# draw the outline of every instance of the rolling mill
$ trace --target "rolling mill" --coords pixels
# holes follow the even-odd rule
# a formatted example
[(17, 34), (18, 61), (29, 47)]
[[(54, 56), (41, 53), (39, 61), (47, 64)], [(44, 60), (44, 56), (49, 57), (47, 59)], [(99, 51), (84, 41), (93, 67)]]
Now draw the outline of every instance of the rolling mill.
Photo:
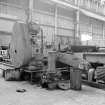
[[(37, 24), (31, 25), (33, 24), (28, 24), (20, 22), (15, 22), (13, 28), (11, 42), (9, 46), (8, 52), (10, 59), (9, 58), (9, 63), (10, 64), (6, 63), (3, 64), (8, 66), (8, 69), (5, 69), (3, 73), (3, 75), (6, 81), (11, 80), (26, 80), (31, 81), (32, 84), (34, 81), (38, 83), (43, 87), (47, 87), (51, 89), (58, 87), (65, 90), (69, 89), (70, 87), (74, 89), (81, 90), (82, 80), (86, 82), (84, 83), (90, 84), (92, 83), (91, 82), (100, 84), (98, 82), (98, 80), (101, 80), (104, 84), (104, 61), (101, 63), (93, 62), (88, 59), (93, 57), (89, 57), (89, 53), (82, 53), (82, 51), (87, 50), (91, 51), (93, 50), (97, 55), (97, 48), (93, 47), (85, 46), (71, 46), (71, 49), (67, 49), (61, 50), (59, 49), (55, 51), (49, 51), (47, 56), (44, 55), (43, 50), (43, 39), (41, 39), (40, 47), (37, 47), (34, 53), (34, 56), (32, 53), (32, 44), (33, 44), (31, 39), (32, 37), (32, 35), (37, 36), (37, 35), (41, 30), (41, 38), (43, 38), (43, 34), (42, 30)], [(97, 61), (99, 59), (95, 57)], [(80, 58), (80, 54), (82, 55)], [(88, 82), (90, 82), (90, 83), (86, 83)], [(77, 49), (78, 47), (78, 51)]]
[[(38, 26), (34, 27), (34, 30), (32, 26), (30, 29), (29, 24), (27, 24), (19, 22), (15, 22), (13, 28), (11, 42), (9, 46), (8, 53), (9, 51), (10, 60), (9, 62), (12, 67), (12, 69), (8, 69), (4, 71), (4, 76), (5, 80), (19, 80), (21, 77), (27, 80), (30, 80), (30, 78), (32, 83), (33, 79), (33, 78), (37, 78), (36, 80), (41, 83), (42, 85), (49, 84), (51, 84), (47, 86), (53, 87), (58, 84), (58, 83), (61, 85), (62, 83), (60, 84), (59, 81), (65, 80), (66, 79), (62, 78), (63, 76), (63, 72), (67, 72), (68, 78), (67, 80), (70, 80), (70, 68), (73, 67), (77, 69), (78, 69), (79, 65), (79, 64), (81, 61), (80, 59), (76, 58), (74, 54), (59, 53), (61, 52), (59, 51), (52, 51), (48, 52), (48, 56), (46, 57), (44, 56), (43, 51), (43, 46), (42, 40), (40, 44), (41, 46), (38, 53), (37, 51), (36, 51), (33, 57), (32, 52), (31, 34), (32, 35), (37, 35), (37, 34), (39, 31), (40, 30)], [(61, 67), (59, 66), (60, 61), (64, 66), (63, 68), (63, 66)], [(65, 62), (62, 61), (66, 60), (65, 61)], [(81, 88), (81, 87), (82, 86), (78, 87)], [(6, 65), (8, 64), (3, 64)], [(37, 80), (38, 79), (39, 77), (39, 80)], [(39, 49), (35, 49), (37, 50)], [(69, 56), (69, 60), (68, 58)], [(53, 82), (53, 86), (52, 84)], [(55, 82), (55, 85), (54, 84)]]
[(0, 105), (105, 105), (105, 0), (0, 0)]

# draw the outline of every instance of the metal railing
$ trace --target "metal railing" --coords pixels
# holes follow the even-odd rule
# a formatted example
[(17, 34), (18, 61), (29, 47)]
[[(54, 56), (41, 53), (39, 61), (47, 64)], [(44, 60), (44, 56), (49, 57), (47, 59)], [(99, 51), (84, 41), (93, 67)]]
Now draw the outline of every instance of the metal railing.
[(97, 13), (101, 15), (105, 15), (105, 5), (98, 4), (100, 3), (93, 0), (61, 0), (63, 1), (71, 4), (76, 5), (84, 9), (86, 9), (92, 12), (93, 12)]
[(0, 2), (0, 14), (4, 14), (8, 15), (17, 16), (19, 20), (25, 21), (23, 20), (25, 20), (24, 16), (25, 18), (26, 12), (25, 14), (26, 10), (26, 9), (21, 6), (13, 4), (8, 3)]

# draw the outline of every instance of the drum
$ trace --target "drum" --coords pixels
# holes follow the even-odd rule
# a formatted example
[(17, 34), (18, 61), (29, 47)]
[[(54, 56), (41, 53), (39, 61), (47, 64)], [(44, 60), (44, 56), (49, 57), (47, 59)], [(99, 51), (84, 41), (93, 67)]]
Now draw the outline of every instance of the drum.
[(30, 34), (28, 30), (28, 25), (24, 23), (22, 23), (16, 22), (13, 27), (12, 35), (11, 39), (10, 48), (10, 56), (11, 62), (16, 68), (20, 68), (19, 67), (27, 65), (30, 60), (32, 57), (32, 48), (30, 38)]

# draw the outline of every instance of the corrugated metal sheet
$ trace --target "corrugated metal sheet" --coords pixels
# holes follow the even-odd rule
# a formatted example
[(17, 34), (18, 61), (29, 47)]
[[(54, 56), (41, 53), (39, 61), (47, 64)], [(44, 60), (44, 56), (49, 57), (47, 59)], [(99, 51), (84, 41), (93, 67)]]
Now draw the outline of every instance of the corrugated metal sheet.
[(54, 26), (54, 16), (49, 15), (36, 12), (33, 12), (33, 15), (32, 20), (35, 21), (39, 21), (40, 24), (43, 24), (50, 25)]
[[(67, 20), (59, 17), (58, 20), (58, 27), (69, 28), (70, 29), (74, 29), (74, 21)], [(72, 17), (71, 17), (69, 18), (74, 18)]]
[(0, 20), (0, 31), (9, 32), (9, 33), (12, 32), (13, 28), (14, 22), (1, 19)]

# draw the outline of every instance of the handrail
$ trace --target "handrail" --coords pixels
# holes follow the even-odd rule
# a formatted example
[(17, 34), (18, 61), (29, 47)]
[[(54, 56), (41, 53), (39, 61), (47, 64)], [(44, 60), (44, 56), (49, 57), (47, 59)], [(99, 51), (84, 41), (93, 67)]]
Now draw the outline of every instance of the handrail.
[(0, 1), (0, 5), (3, 5), (16, 8), (25, 10), (22, 6), (14, 4), (7, 3), (1, 2)]
[[(100, 15), (105, 15), (105, 12), (104, 13), (105, 5), (104, 6), (97, 6), (98, 5), (93, 2), (95, 4), (89, 3), (93, 5), (91, 6), (86, 2), (86, 0), (78, 0), (79, 2), (76, 2), (77, 0), (62, 0), (63, 2), (69, 3), (69, 4), (72, 4), (76, 6), (78, 6), (79, 5), (80, 8), (86, 9), (88, 10), (100, 14)], [(94, 8), (94, 4), (96, 7)], [(99, 9), (102, 9), (102, 10)], [(103, 11), (102, 10), (103, 10)]]

